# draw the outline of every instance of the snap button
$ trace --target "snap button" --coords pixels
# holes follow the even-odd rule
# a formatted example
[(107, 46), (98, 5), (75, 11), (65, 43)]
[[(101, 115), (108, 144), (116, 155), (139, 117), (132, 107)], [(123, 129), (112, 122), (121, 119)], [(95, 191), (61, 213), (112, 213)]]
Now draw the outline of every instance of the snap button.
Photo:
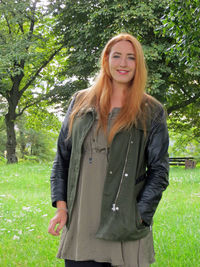
[(133, 141), (131, 139), (131, 144), (133, 144)]
[(108, 172), (111, 174), (112, 174), (112, 171)]
[(128, 173), (125, 173), (125, 177), (128, 177)]

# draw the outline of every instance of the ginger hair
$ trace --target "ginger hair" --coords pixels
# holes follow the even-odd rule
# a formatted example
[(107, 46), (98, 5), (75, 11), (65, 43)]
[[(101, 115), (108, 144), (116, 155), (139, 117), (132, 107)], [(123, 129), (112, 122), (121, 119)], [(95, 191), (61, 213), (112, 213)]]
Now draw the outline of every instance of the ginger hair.
[(128, 129), (134, 124), (136, 124), (139, 116), (143, 123), (145, 129), (144, 117), (142, 113), (142, 103), (146, 97), (149, 97), (145, 94), (145, 90), (147, 78), (147, 73), (145, 61), (143, 52), (142, 47), (139, 41), (133, 36), (127, 33), (121, 33), (108, 41), (102, 52), (101, 57), (101, 66), (99, 74), (96, 79), (94, 85), (87, 89), (79, 92), (72, 112), (70, 116), (69, 127), (69, 135), (71, 135), (73, 122), (76, 115), (81, 112), (87, 111), (88, 108), (94, 107), (99, 113), (99, 117), (98, 128), (102, 128), (106, 135), (107, 129), (107, 123), (108, 117), (110, 110), (110, 105), (112, 93), (112, 77), (110, 73), (109, 66), (109, 55), (114, 44), (118, 42), (123, 40), (131, 42), (135, 50), (135, 55), (136, 65), (135, 74), (128, 88), (124, 93), (124, 100), (122, 106), (118, 115), (108, 134), (108, 143), (110, 144), (113, 138), (117, 132), (123, 129)]

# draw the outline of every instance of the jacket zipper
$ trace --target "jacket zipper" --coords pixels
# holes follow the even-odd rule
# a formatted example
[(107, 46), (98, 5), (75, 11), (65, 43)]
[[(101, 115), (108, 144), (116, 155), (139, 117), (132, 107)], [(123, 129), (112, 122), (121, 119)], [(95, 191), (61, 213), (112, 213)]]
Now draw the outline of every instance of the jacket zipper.
[(114, 212), (119, 210), (119, 208), (120, 207), (116, 206), (116, 203), (118, 199), (121, 189), (122, 184), (125, 176), (125, 172), (128, 159), (129, 149), (130, 151), (130, 145), (131, 145), (133, 141), (131, 140), (132, 138), (132, 132), (130, 135), (129, 142), (126, 154), (124, 165), (121, 178), (117, 193), (113, 204), (112, 205), (112, 211)]

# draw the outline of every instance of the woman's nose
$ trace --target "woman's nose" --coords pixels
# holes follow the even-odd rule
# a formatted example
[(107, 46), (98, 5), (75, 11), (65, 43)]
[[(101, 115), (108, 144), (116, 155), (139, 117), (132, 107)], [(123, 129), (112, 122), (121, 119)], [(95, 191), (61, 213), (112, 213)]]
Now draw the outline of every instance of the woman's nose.
[(125, 67), (123, 66), (127, 66), (127, 61), (125, 57), (122, 57), (120, 62), (120, 66)]

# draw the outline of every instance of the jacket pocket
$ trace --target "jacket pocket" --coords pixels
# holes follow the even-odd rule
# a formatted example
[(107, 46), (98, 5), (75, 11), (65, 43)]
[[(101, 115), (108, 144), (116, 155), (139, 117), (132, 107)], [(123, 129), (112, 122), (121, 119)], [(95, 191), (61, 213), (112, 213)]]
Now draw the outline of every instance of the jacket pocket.
[(136, 219), (135, 217), (136, 221), (136, 226), (138, 230), (143, 230), (141, 229), (149, 228), (142, 223), (142, 219), (139, 211), (137, 203), (136, 204), (136, 208), (135, 206), (136, 214)]
[(119, 207), (119, 210), (114, 212), (110, 211), (107, 215), (102, 217), (105, 219), (101, 220), (99, 228), (96, 234), (96, 237), (101, 239), (117, 241), (126, 241), (137, 240), (142, 238), (147, 235), (149, 231), (149, 227), (144, 226), (141, 222), (141, 218), (136, 204), (133, 203), (132, 207), (125, 209), (120, 209)]

